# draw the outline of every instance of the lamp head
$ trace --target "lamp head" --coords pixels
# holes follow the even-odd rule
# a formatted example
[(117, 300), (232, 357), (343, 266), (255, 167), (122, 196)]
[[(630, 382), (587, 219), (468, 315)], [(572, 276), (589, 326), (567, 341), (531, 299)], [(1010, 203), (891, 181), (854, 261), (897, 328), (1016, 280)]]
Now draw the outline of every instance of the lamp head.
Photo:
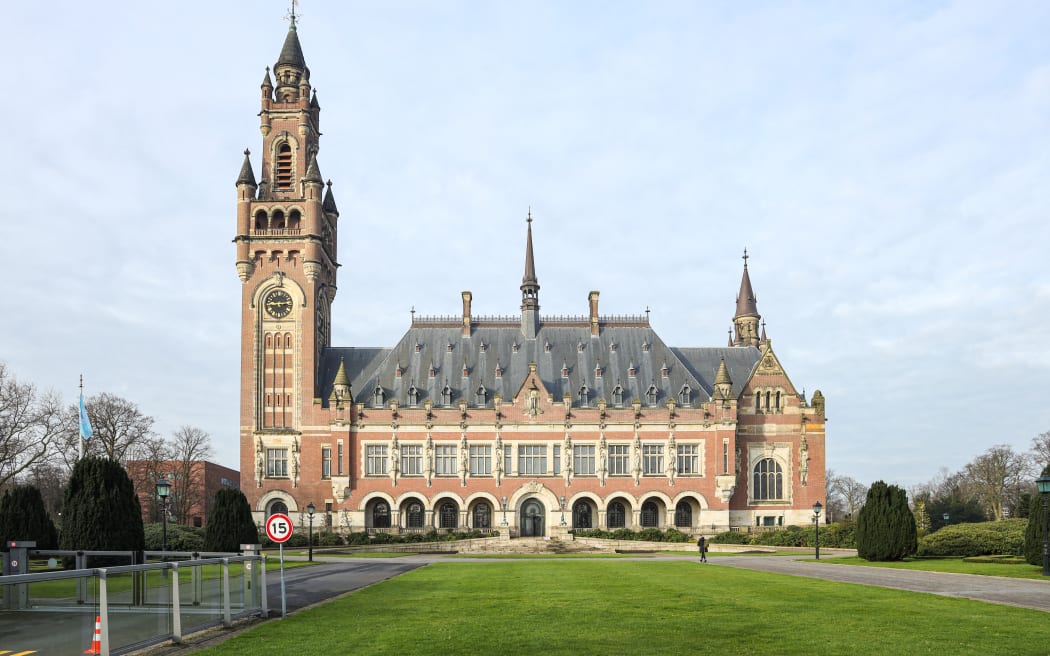
[(813, 511), (815, 516), (819, 517), (820, 514), (823, 507), (821, 503), (818, 501), (813, 504)]
[(1050, 475), (1046, 474), (1042, 474), (1036, 481), (1037, 488), (1040, 494), (1045, 494), (1050, 493)]
[(315, 506), (312, 501), (307, 505), (306, 510), (309, 516), (313, 516), (316, 510)]
[(156, 483), (156, 491), (158, 497), (164, 500), (170, 495), (171, 489), (171, 483), (165, 479), (161, 478)]

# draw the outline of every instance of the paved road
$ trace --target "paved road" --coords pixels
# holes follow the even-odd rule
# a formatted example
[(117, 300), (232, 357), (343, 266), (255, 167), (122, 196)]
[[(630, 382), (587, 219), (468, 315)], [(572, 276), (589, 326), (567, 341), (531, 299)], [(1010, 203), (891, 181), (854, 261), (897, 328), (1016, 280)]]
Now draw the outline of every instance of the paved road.
[(802, 557), (788, 557), (720, 556), (709, 559), (711, 563), (755, 570), (920, 592), (963, 598), (1022, 607), (1050, 612), (1050, 581), (1023, 579), (848, 565), (819, 563)]
[[(285, 577), (288, 613), (296, 610), (393, 577), (425, 565), (427, 560), (381, 559), (354, 559), (340, 558), (314, 566), (285, 569)], [(279, 616), (281, 608), (280, 587), (280, 577), (277, 571), (267, 572), (268, 600), (271, 616)]]

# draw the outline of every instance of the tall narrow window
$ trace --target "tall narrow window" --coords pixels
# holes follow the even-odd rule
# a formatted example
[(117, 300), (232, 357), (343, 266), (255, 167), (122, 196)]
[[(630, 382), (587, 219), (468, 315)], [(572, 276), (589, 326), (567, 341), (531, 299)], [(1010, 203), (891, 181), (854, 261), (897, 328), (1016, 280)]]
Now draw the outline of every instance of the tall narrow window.
[(415, 445), (403, 445), (401, 448), (401, 472), (403, 476), (418, 476), (422, 475), (422, 446), (417, 444)]
[(446, 406), (452, 406), (452, 390), (450, 386), (446, 383), (441, 392), (442, 398), (442, 404)]
[(657, 402), (658, 395), (656, 386), (653, 384), (649, 386), (646, 394), (647, 400), (647, 404), (651, 407), (655, 406)]
[(780, 413), (781, 409), (781, 392), (777, 391), (775, 395), (775, 411)]
[(387, 445), (370, 445), (366, 447), (366, 456), (367, 466), (366, 475), (373, 476), (382, 476), (387, 474)]
[(691, 389), (688, 384), (684, 384), (679, 393), (679, 405), (686, 407), (691, 406)]
[(284, 190), (292, 189), (293, 170), (292, 163), (292, 147), (286, 142), (278, 146), (276, 161), (276, 170), (275, 189)]
[(729, 453), (729, 444), (728, 440), (723, 440), (723, 473), (728, 473)]
[(754, 469), (752, 497), (757, 500), (778, 500), (783, 499), (783, 475), (781, 466), (772, 458), (765, 458), (758, 462)]
[(418, 405), (418, 390), (413, 383), (408, 390), (408, 404), (413, 407)]
[(613, 404), (618, 407), (622, 407), (623, 403), (623, 389), (621, 385), (617, 385), (614, 389), (612, 393), (613, 400)]
[(755, 413), (761, 413), (761, 392), (755, 391)]
[(321, 451), (321, 458), (322, 478), (326, 479), (331, 478), (331, 467), (332, 451), (330, 446), (324, 446)]
[(453, 445), (440, 445), (435, 447), (435, 474), (439, 476), (457, 476), (456, 458), (457, 446)]
[(771, 394), (768, 390), (765, 393), (765, 406), (764, 406), (766, 411), (769, 412), (771, 408), (770, 402), (771, 398)]
[(487, 400), (487, 391), (483, 385), (482, 385), (477, 388), (475, 395), (475, 405), (482, 407), (486, 406)]
[(589, 401), (589, 390), (587, 386), (583, 384), (579, 391), (579, 405), (584, 408), (588, 407)]
[(556, 446), (553, 450), (553, 469), (552, 473), (557, 476), (561, 474), (561, 449)]
[(384, 403), (385, 395), (382, 387), (377, 383), (377, 384), (373, 392), (373, 407), (378, 408), (382, 408)]
[(337, 467), (337, 471), (340, 476), (344, 474), (344, 444), (342, 440), (338, 440), (337, 453), (338, 460)]

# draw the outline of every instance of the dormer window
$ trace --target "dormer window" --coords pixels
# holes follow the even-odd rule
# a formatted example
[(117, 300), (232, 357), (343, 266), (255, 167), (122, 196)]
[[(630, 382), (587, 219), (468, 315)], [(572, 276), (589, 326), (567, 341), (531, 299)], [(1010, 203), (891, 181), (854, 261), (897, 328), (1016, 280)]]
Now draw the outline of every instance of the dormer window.
[(669, 370), (667, 365), (665, 361), (661, 368), (661, 376), (664, 378), (668, 377), (669, 373)]
[(451, 406), (452, 402), (452, 390), (447, 381), (441, 391), (442, 400), (442, 404), (446, 406)]
[(614, 406), (619, 407), (623, 407), (623, 390), (622, 386), (618, 384), (613, 390), (612, 395), (613, 402)]
[(546, 341), (544, 347), (544, 351), (548, 353), (551, 352), (552, 347), (549, 341)]
[(480, 352), (484, 353), (487, 351), (488, 345), (483, 342), (481, 342), (479, 348)]
[(408, 390), (408, 405), (413, 406), (418, 406), (418, 390), (413, 383)]
[(282, 190), (288, 190), (292, 188), (292, 180), (293, 176), (292, 163), (292, 148), (289, 143), (285, 142), (278, 146), (276, 157), (276, 164), (275, 189)]
[(464, 363), (462, 370), (462, 377), (466, 378), (467, 377), (469, 376), (469, 371), (468, 367), (466, 363)]
[(431, 363), (428, 370), (428, 377), (433, 379), (436, 375), (436, 371), (434, 365)]
[(415, 344), (414, 349), (416, 353), (420, 353), (422, 349), (422, 344), (418, 342), (416, 343)]
[(615, 342), (610, 342), (609, 347), (610, 352), (615, 352), (617, 348), (617, 346)]
[(379, 384), (377, 384), (372, 394), (373, 398), (373, 407), (378, 408), (383, 407), (385, 396), (383, 389)]
[(487, 391), (483, 385), (480, 385), (475, 392), (475, 404), (480, 407), (481, 406), (485, 406), (487, 403)]
[(595, 377), (597, 378), (601, 378), (602, 376), (602, 369), (600, 365), (601, 364), (596, 364), (595, 371)]
[(579, 391), (579, 401), (580, 407), (589, 407), (589, 390), (587, 386), (583, 384)]
[(579, 340), (577, 346), (577, 351), (579, 352), (583, 352), (585, 347), (583, 340)]
[(403, 371), (400, 365), (400, 363), (398, 363), (395, 370), (395, 377), (397, 378), (401, 378), (402, 376)]
[(567, 367), (567, 362), (566, 364), (563, 360), (563, 366), (561, 370), (561, 374), (562, 378), (568, 378), (569, 372), (568, 368)]
[(678, 396), (679, 405), (684, 406), (691, 406), (691, 389), (688, 384), (684, 384), (681, 389)]
[(636, 369), (633, 364), (633, 361), (629, 366), (628, 373), (629, 377), (634, 378), (636, 375)]
[(519, 349), (519, 345), (517, 342), (513, 342), (515, 343), (512, 343), (512, 351), (513, 353), (517, 353)]
[(503, 371), (499, 363), (498, 362), (495, 371), (495, 377), (497, 378), (501, 378), (502, 376)]
[(657, 402), (658, 392), (655, 384), (651, 384), (648, 389), (646, 393), (647, 402), (649, 406), (655, 406)]
[(450, 340), (447, 344), (446, 348), (447, 352), (452, 352), (453, 350), (453, 345), (451, 341)]
[(650, 344), (647, 342), (643, 342), (642, 346), (643, 352), (649, 352), (650, 348)]

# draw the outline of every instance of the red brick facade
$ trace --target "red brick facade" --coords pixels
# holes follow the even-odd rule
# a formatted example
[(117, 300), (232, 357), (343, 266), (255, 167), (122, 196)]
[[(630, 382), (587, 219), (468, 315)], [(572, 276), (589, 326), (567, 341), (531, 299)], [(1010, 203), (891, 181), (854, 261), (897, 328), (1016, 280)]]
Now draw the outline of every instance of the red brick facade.
[(825, 403), (819, 391), (808, 402), (787, 376), (762, 330), (746, 265), (734, 321), (736, 333), (729, 346), (689, 349), (666, 347), (644, 317), (601, 317), (596, 291), (588, 299), (588, 315), (548, 320), (539, 315), (539, 286), (533, 267), (531, 217), (527, 238), (520, 321), (471, 315), (471, 294), (463, 291), (460, 317), (415, 319), (396, 347), (385, 349), (333, 348), (330, 343), (330, 306), (335, 299), (339, 213), (318, 169), (319, 111), (293, 23), (271, 78), (267, 71), (262, 88), (262, 151), (259, 183), (247, 155), (237, 185), (237, 271), (242, 283), (241, 469), (245, 492), (259, 521), (276, 509), (300, 514), (311, 501), (322, 515), (314, 524), (344, 529), (494, 528), (516, 535), (548, 535), (572, 528), (676, 528), (694, 534), (757, 524), (804, 524), (811, 521), (813, 502), (825, 502)]
[(240, 488), (240, 472), (208, 461), (197, 461), (190, 463), (171, 461), (161, 462), (140, 460), (127, 462), (126, 469), (133, 482), (142, 510), (144, 522), (161, 522), (160, 507), (156, 494), (156, 481), (162, 478), (172, 484), (168, 508), (171, 522), (191, 526), (204, 527), (207, 523), (216, 492), (225, 487)]

